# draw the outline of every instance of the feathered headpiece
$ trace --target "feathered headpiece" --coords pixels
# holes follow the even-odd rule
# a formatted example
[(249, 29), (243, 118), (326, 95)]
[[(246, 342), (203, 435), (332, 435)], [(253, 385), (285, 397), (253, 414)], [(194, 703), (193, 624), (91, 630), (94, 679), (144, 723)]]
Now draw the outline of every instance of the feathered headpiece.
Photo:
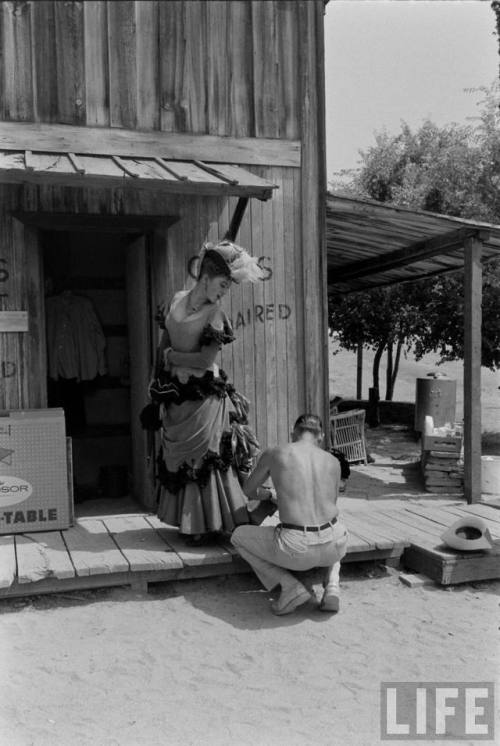
[(200, 262), (199, 266), (202, 267), (204, 259), (209, 259), (213, 261), (216, 266), (220, 265), (221, 273), (231, 278), (235, 283), (250, 282), (254, 282), (264, 279), (265, 273), (259, 265), (258, 260), (241, 247), (228, 240), (223, 240), (215, 244), (211, 243), (205, 243), (199, 258)]

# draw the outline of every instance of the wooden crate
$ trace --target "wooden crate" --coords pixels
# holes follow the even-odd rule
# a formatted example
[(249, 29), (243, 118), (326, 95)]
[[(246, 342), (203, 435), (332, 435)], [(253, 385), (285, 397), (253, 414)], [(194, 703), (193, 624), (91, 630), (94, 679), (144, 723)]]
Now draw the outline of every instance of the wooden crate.
[(459, 454), (462, 446), (462, 437), (450, 435), (444, 436), (425, 434), (422, 435), (422, 451), (434, 451), (455, 453)]
[(342, 452), (346, 457), (350, 463), (359, 462), (367, 463), (366, 447), (365, 442), (365, 410), (357, 409), (340, 414), (332, 415), (330, 419), (331, 427), (331, 436), (332, 446)]

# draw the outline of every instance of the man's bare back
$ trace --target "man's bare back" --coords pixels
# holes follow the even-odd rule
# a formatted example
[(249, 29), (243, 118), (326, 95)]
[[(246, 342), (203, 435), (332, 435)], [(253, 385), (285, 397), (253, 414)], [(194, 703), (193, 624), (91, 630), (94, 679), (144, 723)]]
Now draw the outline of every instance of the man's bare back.
[(348, 535), (341, 521), (335, 520), (338, 514), (337, 501), (341, 472), (339, 461), (321, 447), (324, 437), (321, 420), (316, 414), (308, 413), (299, 416), (294, 425), (291, 444), (266, 450), (244, 485), (244, 493), (252, 500), (264, 500), (269, 497), (269, 489), (262, 487), (270, 477), (275, 487), (281, 523), (276, 526), (241, 525), (235, 528), (230, 541), (239, 553), (253, 568), (265, 587), (269, 590), (281, 585), (281, 596), (272, 606), (274, 613), (281, 615), (290, 613), (311, 599), (311, 592), (292, 573), (307, 571), (315, 567), (324, 567), (323, 594), (319, 608), (323, 611), (334, 613), (339, 610), (339, 579), (340, 561), (346, 552)]
[(270, 476), (276, 489), (279, 513), (281, 521), (298, 525), (320, 525), (330, 520), (338, 515), (337, 501), (340, 479), (340, 466), (338, 460), (320, 447), (312, 438), (307, 438), (265, 451), (245, 487), (245, 492), (249, 495)]

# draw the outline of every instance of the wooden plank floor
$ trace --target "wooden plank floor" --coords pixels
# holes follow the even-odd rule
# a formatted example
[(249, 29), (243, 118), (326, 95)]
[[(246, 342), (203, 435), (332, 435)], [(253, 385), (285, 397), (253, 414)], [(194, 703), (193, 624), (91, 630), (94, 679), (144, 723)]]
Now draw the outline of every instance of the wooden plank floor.
[[(176, 530), (160, 522), (156, 516), (144, 513), (81, 518), (69, 530), (5, 536), (0, 536), (0, 598), (122, 585), (127, 585), (140, 590), (147, 590), (148, 583), (247, 572), (248, 566), (229, 543), (196, 548), (186, 546)], [(343, 511), (342, 518), (349, 532), (348, 550), (343, 562), (370, 561), (397, 561), (402, 557), (405, 565), (444, 584), (500, 577), (500, 555), (495, 553), (458, 553), (443, 546), (440, 537), (444, 530), (460, 516), (470, 514), (481, 515), (486, 521), (494, 538), (500, 540), (500, 510), (483, 505), (475, 506), (452, 503), (437, 507), (405, 503), (389, 508), (380, 502), (361, 509)]]
[[(0, 598), (122, 585), (128, 585), (139, 590), (147, 590), (147, 583), (250, 571), (248, 567), (229, 543), (194, 548), (186, 546), (175, 529), (164, 525), (156, 516), (144, 513), (76, 519), (75, 525), (67, 530), (44, 533), (22, 534), (0, 537)], [(364, 520), (362, 514), (353, 512), (343, 516), (349, 532), (348, 554), (343, 561), (398, 560), (408, 543), (393, 527), (374, 527), (372, 519)]]
[[(404, 515), (398, 516), (398, 520), (405, 521), (408, 526), (414, 526), (417, 532), (411, 541), (411, 546), (405, 550), (403, 561), (407, 568), (426, 575), (443, 585), (500, 578), (500, 510), (494, 507), (478, 504), (471, 505), (456, 503), (445, 505), (425, 507), (421, 505), (405, 506)], [(444, 545), (440, 538), (443, 532), (457, 520), (468, 515), (475, 515), (482, 518), (489, 529), (494, 541), (498, 541), (498, 546), (489, 551), (459, 552)]]

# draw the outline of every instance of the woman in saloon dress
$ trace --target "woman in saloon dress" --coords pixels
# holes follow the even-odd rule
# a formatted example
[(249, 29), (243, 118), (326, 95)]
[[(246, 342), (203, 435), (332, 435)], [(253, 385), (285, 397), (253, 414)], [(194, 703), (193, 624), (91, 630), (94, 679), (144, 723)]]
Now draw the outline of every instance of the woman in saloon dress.
[(223, 346), (235, 340), (229, 321), (221, 306), (221, 299), (229, 292), (232, 282), (256, 281), (262, 278), (262, 272), (255, 259), (242, 249), (229, 241), (223, 241), (215, 245), (207, 244), (200, 257), (197, 281), (192, 289), (178, 292), (173, 298), (164, 321), (165, 328), (159, 350), (157, 375), (150, 387), (151, 399), (160, 404), (161, 446), (158, 458), (158, 517), (167, 524), (178, 526), (188, 543), (203, 543), (218, 534), (229, 534), (236, 526), (249, 522), (246, 498), (241, 487), (241, 482), (252, 466), (259, 446), (247, 423), (248, 401), (236, 392), (215, 360)]

